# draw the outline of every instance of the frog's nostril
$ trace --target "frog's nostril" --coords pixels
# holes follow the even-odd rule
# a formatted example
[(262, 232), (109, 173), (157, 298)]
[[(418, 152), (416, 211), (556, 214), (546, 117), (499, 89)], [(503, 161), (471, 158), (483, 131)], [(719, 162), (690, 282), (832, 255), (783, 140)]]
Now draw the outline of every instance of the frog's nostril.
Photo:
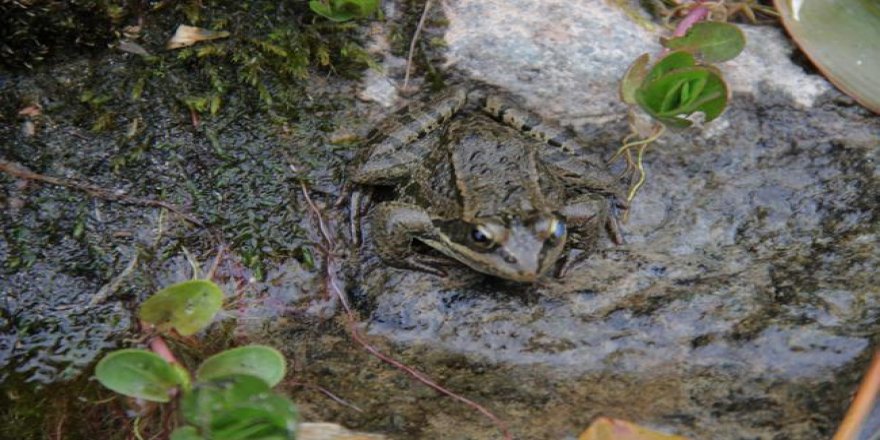
[(532, 271), (525, 270), (523, 271), (519, 271), (518, 273), (519, 277), (519, 281), (524, 282), (534, 282), (537, 278), (537, 273), (536, 273)]
[(513, 255), (506, 255), (504, 258), (505, 262), (509, 263), (510, 264), (514, 264), (518, 261), (517, 260)]

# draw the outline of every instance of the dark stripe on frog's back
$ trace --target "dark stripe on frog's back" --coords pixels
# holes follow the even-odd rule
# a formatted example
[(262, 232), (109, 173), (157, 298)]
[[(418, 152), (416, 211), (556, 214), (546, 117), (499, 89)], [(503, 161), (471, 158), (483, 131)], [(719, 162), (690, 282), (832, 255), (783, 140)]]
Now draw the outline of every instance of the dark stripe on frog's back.
[(427, 133), (436, 129), (448, 120), (464, 105), (466, 97), (464, 91), (457, 89), (434, 101), (410, 105), (397, 111), (392, 119), (393, 123), (383, 129), (384, 133), (378, 135), (374, 142), (378, 148), (382, 143), (387, 142), (397, 148), (404, 146), (423, 136)]
[(523, 110), (517, 107), (512, 103), (499, 96), (489, 95), (482, 103), (483, 110), (497, 120), (518, 129), (526, 135), (555, 148), (559, 149), (568, 154), (581, 154), (585, 147), (577, 141), (576, 136), (571, 130), (561, 127), (555, 123), (545, 120), (534, 113)]
[(450, 149), (455, 170), (456, 184), (463, 206), (463, 217), (468, 220), (476, 217), (491, 216), (507, 212), (526, 212), (545, 208), (545, 201), (541, 191), (536, 165), (534, 145), (512, 128), (495, 123), (485, 116), (475, 115), (472, 119), (452, 121), (445, 138)]
[[(425, 155), (426, 142), (419, 142), (425, 135), (434, 131), (452, 117), (465, 104), (466, 96), (464, 89), (453, 89), (442, 97), (433, 101), (410, 105), (397, 111), (387, 124), (370, 135), (370, 146), (367, 158), (354, 176), (355, 182), (388, 184), (406, 174), (408, 169)], [(381, 174), (387, 174), (388, 179), (383, 179)]]
[(453, 166), (450, 156), (449, 149), (435, 146), (426, 156), (425, 160), (421, 162), (414, 172), (410, 183), (401, 191), (401, 195), (407, 198), (408, 202), (421, 206), (430, 206), (435, 216), (447, 219), (457, 219), (461, 218), (462, 201), (459, 194), (453, 174)]
[(608, 188), (608, 183), (616, 180), (608, 170), (597, 165), (605, 162), (602, 158), (579, 141), (576, 134), (571, 130), (560, 126), (552, 121), (548, 121), (533, 113), (523, 110), (508, 100), (498, 95), (487, 95), (480, 104), (483, 110), (498, 121), (516, 128), (524, 134), (547, 145), (538, 151), (538, 159), (547, 165), (552, 173), (571, 183), (576, 183), (581, 189), (604, 192), (614, 188)]

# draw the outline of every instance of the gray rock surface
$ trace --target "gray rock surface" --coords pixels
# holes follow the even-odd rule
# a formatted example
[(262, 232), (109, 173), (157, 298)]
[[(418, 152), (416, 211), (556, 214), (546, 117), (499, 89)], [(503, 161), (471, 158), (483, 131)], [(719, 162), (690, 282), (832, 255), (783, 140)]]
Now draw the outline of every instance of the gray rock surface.
[[(777, 28), (746, 28), (750, 43), (744, 55), (722, 66), (735, 92), (728, 113), (705, 128), (668, 133), (646, 155), (649, 181), (635, 201), (626, 227), (627, 245), (605, 247), (563, 278), (532, 287), (513, 286), (457, 270), (446, 279), (401, 270), (378, 270), (382, 263), (368, 255), (364, 283), (374, 302), (370, 332), (404, 344), (461, 354), (477, 365), (488, 364), (511, 382), (553, 380), (569, 406), (590, 414), (612, 414), (700, 438), (818, 438), (831, 433), (877, 336), (880, 307), (880, 252), (878, 248), (880, 120), (832, 89), (820, 76), (808, 74), (789, 60), (793, 48)], [(445, 1), (449, 60), (463, 75), (510, 91), (542, 114), (576, 125), (584, 138), (610, 156), (626, 132), (625, 109), (617, 99), (617, 82), (630, 62), (643, 52), (657, 53), (657, 34), (643, 30), (603, 1)], [(527, 425), (529, 417), (539, 420), (561, 410), (557, 401), (514, 421), (524, 438), (560, 438)], [(538, 398), (525, 388), (513, 393), (523, 399)], [(559, 432), (575, 436), (577, 425)], [(434, 431), (431, 438), (455, 438)]]

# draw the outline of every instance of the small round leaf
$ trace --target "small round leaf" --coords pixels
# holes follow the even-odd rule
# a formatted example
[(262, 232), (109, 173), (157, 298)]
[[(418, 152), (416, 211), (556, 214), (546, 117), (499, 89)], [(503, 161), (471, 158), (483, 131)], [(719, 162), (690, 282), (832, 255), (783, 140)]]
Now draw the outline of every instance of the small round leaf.
[(220, 288), (213, 282), (206, 280), (191, 280), (175, 284), (159, 291), (142, 304), (139, 315), (141, 320), (162, 327), (172, 326), (183, 336), (191, 335), (209, 325), (222, 306), (223, 294)]
[(365, 18), (373, 14), (379, 8), (379, 0), (331, 0), (327, 1), (311, 0), (309, 4), (310, 9), (317, 14), (336, 22), (342, 22), (357, 18)]
[(690, 53), (683, 51), (676, 51), (669, 53), (659, 60), (651, 69), (648, 75), (642, 83), (643, 87), (665, 75), (667, 72), (678, 69), (692, 67), (696, 65), (695, 57)]
[(807, 56), (830, 81), (861, 104), (876, 113), (880, 114), (880, 46), (880, 3), (876, 0), (824, 1), (791, 1), (775, 0), (774, 4), (787, 31)]
[(703, 21), (694, 24), (683, 36), (662, 41), (663, 45), (669, 49), (686, 51), (698, 55), (705, 63), (713, 63), (726, 61), (734, 58), (742, 52), (746, 43), (745, 37), (739, 27), (730, 23)]
[(203, 440), (204, 438), (198, 434), (197, 428), (190, 426), (184, 426), (178, 428), (173, 431), (170, 437), (170, 440)]
[(630, 66), (622, 79), (619, 90), (621, 99), (628, 104), (636, 104), (635, 95), (636, 91), (641, 85), (645, 79), (648, 73), (647, 68), (647, 64), (650, 59), (650, 55), (646, 53), (637, 58)]
[(286, 398), (271, 391), (266, 383), (257, 377), (245, 375), (233, 375), (214, 380), (197, 382), (192, 391), (184, 395), (181, 405), (182, 414), (188, 422), (198, 427), (202, 433), (215, 440), (252, 438), (269, 439), (283, 439), (290, 438), (295, 426), (297, 414), (295, 406)]
[(113, 352), (104, 357), (96, 366), (95, 375), (98, 381), (106, 387), (118, 393), (128, 396), (158, 402), (166, 402), (170, 400), (169, 393), (181, 383), (181, 376), (169, 363), (153, 352), (140, 349), (126, 349)]
[(723, 111), (726, 106), (728, 95), (727, 87), (717, 70), (710, 67), (699, 66), (673, 70), (665, 73), (663, 76), (639, 89), (636, 94), (636, 99), (640, 106), (656, 119), (668, 125), (676, 127), (687, 127), (692, 123), (684, 118), (696, 112), (704, 113), (706, 122), (716, 119)]
[(263, 380), (271, 387), (275, 386), (285, 376), (286, 363), (282, 354), (273, 348), (260, 345), (250, 345), (224, 351), (205, 360), (196, 372), (196, 377), (200, 380), (210, 380), (231, 375), (248, 375), (257, 377)]

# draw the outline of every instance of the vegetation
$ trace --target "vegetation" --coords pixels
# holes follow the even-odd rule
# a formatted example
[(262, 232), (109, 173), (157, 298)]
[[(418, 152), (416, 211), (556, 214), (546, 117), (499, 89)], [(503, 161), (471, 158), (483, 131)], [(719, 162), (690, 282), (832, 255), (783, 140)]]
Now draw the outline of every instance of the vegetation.
[(96, 366), (95, 376), (102, 385), (122, 395), (151, 402), (166, 403), (179, 398), (179, 413), (171, 423), (175, 425), (183, 421), (170, 435), (173, 440), (213, 439), (218, 440), (254, 438), (269, 439), (293, 439), (297, 412), (293, 404), (285, 397), (270, 390), (284, 378), (286, 366), (283, 355), (270, 347), (253, 345), (226, 350), (205, 360), (196, 371), (194, 377), (181, 365), (167, 347), (162, 336), (191, 335), (208, 326), (221, 306), (223, 294), (217, 285), (207, 280), (191, 280), (167, 287), (149, 298), (140, 308), (139, 317), (147, 327), (160, 333), (151, 335), (150, 349), (122, 349), (107, 354)]
[[(666, 49), (658, 61), (648, 70), (649, 54), (643, 54), (631, 65), (621, 82), (620, 96), (625, 103), (639, 107), (655, 122), (647, 123), (631, 110), (630, 117), (632, 133), (625, 138), (624, 142), (612, 159), (623, 157), (627, 165), (626, 171), (635, 175), (635, 181), (631, 186), (627, 198), (632, 200), (646, 179), (642, 161), (647, 147), (661, 135), (667, 127), (683, 128), (693, 125), (695, 115), (702, 114), (702, 122), (708, 122), (720, 116), (726, 107), (729, 96), (728, 88), (719, 69), (710, 63), (727, 61), (737, 56), (745, 47), (745, 39), (741, 31), (734, 25), (728, 23), (700, 21), (709, 10), (694, 9), (695, 13), (684, 19), (672, 38), (660, 40)], [(637, 150), (635, 160), (632, 155), (632, 148)]]
[(380, 1), (376, 0), (313, 0), (309, 2), (309, 6), (312, 11), (333, 21), (340, 22), (372, 16), (378, 9)]

